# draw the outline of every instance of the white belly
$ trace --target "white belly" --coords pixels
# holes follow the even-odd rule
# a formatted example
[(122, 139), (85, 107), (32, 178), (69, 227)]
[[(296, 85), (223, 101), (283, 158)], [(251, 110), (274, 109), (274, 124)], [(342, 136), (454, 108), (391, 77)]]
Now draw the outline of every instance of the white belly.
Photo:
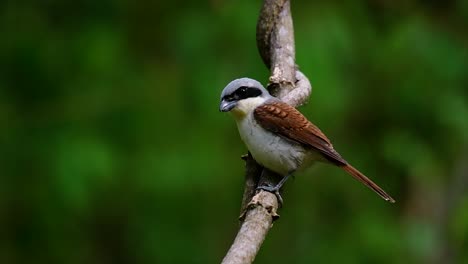
[(253, 157), (259, 164), (273, 171), (282, 175), (286, 175), (304, 167), (309, 165), (310, 161), (308, 157), (311, 157), (310, 153), (306, 155), (309, 151), (303, 148), (301, 145), (293, 143), (266, 130), (259, 126), (255, 121), (252, 114), (248, 114), (247, 116), (237, 121), (237, 123), (240, 135)]

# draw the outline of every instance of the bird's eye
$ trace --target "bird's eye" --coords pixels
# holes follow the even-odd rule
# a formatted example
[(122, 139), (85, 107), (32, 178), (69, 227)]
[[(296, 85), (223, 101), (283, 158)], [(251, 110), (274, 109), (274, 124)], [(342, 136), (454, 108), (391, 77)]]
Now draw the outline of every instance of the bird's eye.
[(243, 86), (238, 88), (230, 95), (234, 100), (238, 100), (245, 99), (247, 98), (260, 96), (262, 93), (260, 89), (253, 87), (249, 87)]
[(239, 96), (240, 95), (243, 97), (249, 97), (247, 96), (249, 93), (249, 88), (247, 87), (241, 87), (239, 92)]

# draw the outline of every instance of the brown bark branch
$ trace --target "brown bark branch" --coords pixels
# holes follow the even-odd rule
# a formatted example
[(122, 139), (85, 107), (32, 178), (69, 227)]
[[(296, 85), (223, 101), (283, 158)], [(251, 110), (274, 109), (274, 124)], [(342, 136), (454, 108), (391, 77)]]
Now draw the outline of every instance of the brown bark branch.
[(262, 191), (253, 197), (248, 206), (246, 211), (245, 218), (232, 245), (222, 263), (228, 264), (243, 263), (252, 263), (264, 240), (273, 222), (278, 216), (276, 212), (278, 205), (276, 197), (270, 193)]
[(255, 161), (249, 153), (241, 158), (245, 161), (245, 180), (243, 197), (241, 207), (241, 214), (240, 219), (244, 219), (244, 213), (246, 212), (248, 204), (249, 204), (256, 192), (256, 188), (259, 183), (261, 173), (263, 168)]
[(306, 76), (300, 71), (295, 63), (295, 51), (294, 32), (289, 0), (265, 0), (261, 12), (257, 25), (257, 45), (261, 56), (265, 64), (271, 71), (268, 87), (272, 95), (295, 107), (301, 106), (306, 103), (310, 95), (312, 88), (310, 83)]
[[(311, 92), (311, 86), (309, 80), (297, 68), (295, 61), (295, 54), (294, 33), (289, 0), (264, 0), (257, 25), (257, 45), (262, 59), (271, 72), (268, 88), (272, 94), (290, 105), (297, 107), (307, 102)], [(252, 263), (275, 219), (279, 217), (277, 213), (278, 207), (278, 201), (274, 194), (263, 191), (255, 192), (258, 185), (267, 185), (274, 186), (281, 177), (267, 170), (262, 174), (262, 169), (251, 156), (247, 155), (243, 157), (246, 162), (245, 188), (241, 208), (241, 226), (235, 239), (222, 263), (229, 264)]]

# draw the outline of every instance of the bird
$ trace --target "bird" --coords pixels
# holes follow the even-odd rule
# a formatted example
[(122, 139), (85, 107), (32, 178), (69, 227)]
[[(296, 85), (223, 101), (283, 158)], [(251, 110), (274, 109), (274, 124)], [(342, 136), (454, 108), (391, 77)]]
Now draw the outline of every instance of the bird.
[(256, 189), (272, 192), (276, 195), (281, 206), (282, 198), (279, 191), (290, 176), (311, 166), (318, 161), (334, 165), (341, 168), (357, 180), (362, 183), (385, 200), (391, 203), (396, 201), (374, 182), (346, 161), (334, 148), (331, 142), (320, 129), (311, 122), (301, 113), (297, 109), (273, 96), (266, 90), (260, 82), (250, 78), (240, 78), (232, 81), (224, 88), (221, 94), (219, 110), (223, 112), (230, 112), (236, 122), (240, 136), (255, 161), (265, 168), (282, 176), (281, 180), (274, 186), (260, 186)]

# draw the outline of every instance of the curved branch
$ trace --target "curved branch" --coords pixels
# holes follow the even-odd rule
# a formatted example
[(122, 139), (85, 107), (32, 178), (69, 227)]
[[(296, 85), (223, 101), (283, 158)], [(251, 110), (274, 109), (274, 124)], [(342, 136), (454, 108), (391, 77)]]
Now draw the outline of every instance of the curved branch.
[(261, 12), (257, 25), (257, 45), (261, 56), (265, 64), (271, 71), (268, 88), (273, 95), (279, 98), (283, 101), (295, 107), (301, 106), (307, 102), (312, 90), (311, 84), (304, 74), (298, 70), (295, 60), (295, 51), (294, 32), (289, 0), (265, 0)]
[[(271, 72), (268, 88), (272, 94), (290, 105), (297, 107), (307, 102), (312, 89), (309, 81), (305, 75), (298, 70), (295, 61), (295, 54), (294, 33), (289, 0), (264, 0), (257, 25), (257, 45), (262, 59)], [(235, 240), (222, 263), (229, 264), (252, 263), (275, 219), (279, 217), (277, 213), (278, 203), (276, 196), (270, 192), (260, 191), (255, 195), (257, 186), (262, 185), (275, 186), (281, 176), (266, 170), (261, 174), (261, 168), (250, 155), (242, 157), (246, 162), (246, 169), (245, 186), (241, 209), (241, 226)]]

